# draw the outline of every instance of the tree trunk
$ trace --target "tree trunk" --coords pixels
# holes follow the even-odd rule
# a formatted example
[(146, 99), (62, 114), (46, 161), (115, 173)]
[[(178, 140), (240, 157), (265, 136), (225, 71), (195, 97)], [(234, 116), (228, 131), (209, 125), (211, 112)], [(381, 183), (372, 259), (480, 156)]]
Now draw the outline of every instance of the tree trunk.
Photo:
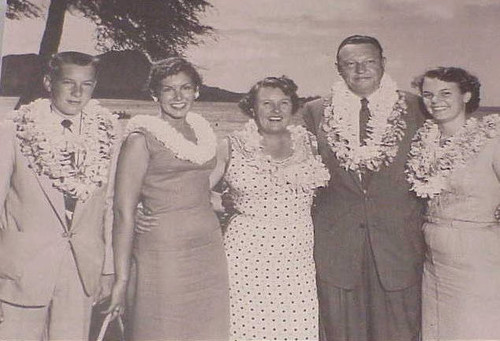
[(21, 96), (15, 108), (18, 109), (21, 105), (29, 103), (43, 94), (43, 88), (42, 83), (44, 66), (53, 54), (57, 53), (58, 51), (63, 29), (68, 0), (51, 0), (48, 13), (46, 24), (39, 51), (40, 63), (39, 71), (31, 76), (27, 88)]

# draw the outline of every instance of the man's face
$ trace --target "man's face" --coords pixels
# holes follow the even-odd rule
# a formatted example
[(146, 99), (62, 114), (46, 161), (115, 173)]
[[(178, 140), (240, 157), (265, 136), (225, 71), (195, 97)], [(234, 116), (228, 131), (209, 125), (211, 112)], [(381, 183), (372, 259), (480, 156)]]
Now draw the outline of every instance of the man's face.
[(338, 54), (337, 61), (337, 67), (340, 74), (351, 91), (361, 97), (367, 97), (378, 89), (382, 77), (384, 73), (385, 59), (381, 55), (379, 50), (373, 44), (349, 44), (342, 47)]
[(60, 69), (58, 74), (52, 78), (48, 75), (44, 77), (44, 86), (51, 95), (52, 104), (64, 115), (75, 115), (79, 114), (91, 98), (96, 85), (96, 71), (93, 65), (81, 66), (73, 64), (63, 64)]

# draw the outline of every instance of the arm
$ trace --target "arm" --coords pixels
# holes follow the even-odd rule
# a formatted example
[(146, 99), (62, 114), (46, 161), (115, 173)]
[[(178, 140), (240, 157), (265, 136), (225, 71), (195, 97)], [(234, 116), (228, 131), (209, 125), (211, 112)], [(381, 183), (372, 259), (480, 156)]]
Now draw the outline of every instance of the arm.
[[(10, 187), (10, 180), (14, 169), (15, 159), (15, 130), (11, 121), (5, 121), (0, 124), (0, 213), (1, 215), (5, 206), (4, 204)], [(0, 323), (4, 322), (4, 315), (2, 307), (2, 303), (0, 300)], [(4, 229), (5, 227), (0, 225), (0, 229)]]
[(216, 154), (217, 162), (216, 166), (210, 175), (210, 188), (214, 188), (222, 179), (227, 168), (229, 160), (229, 154), (230, 154), (229, 150), (230, 146), (228, 138), (225, 138), (219, 142), (217, 148)]
[[(5, 121), (0, 124), (0, 213), (3, 213), (4, 204), (11, 185), (10, 182), (14, 168), (15, 160), (15, 144), (16, 140), (15, 133), (15, 127), (11, 121)], [(0, 229), (5, 227), (0, 226)]]
[(497, 139), (497, 141), (493, 150), (493, 165), (492, 163), (493, 169), (498, 180), (500, 183), (500, 139)]
[[(500, 141), (497, 141), (493, 150), (493, 160), (492, 167), (498, 181), (500, 182)], [(495, 212), (495, 216), (496, 220), (500, 221), (500, 205), (498, 205), (496, 210)]]
[(106, 192), (105, 205), (105, 211), (103, 219), (104, 232), (105, 252), (104, 264), (102, 272), (99, 291), (95, 298), (95, 304), (105, 299), (110, 295), (112, 286), (114, 282), (114, 265), (112, 241), (113, 221), (113, 207), (114, 189), (118, 155), (120, 148), (120, 143), (116, 142), (114, 146), (114, 152), (110, 161), (108, 181)]
[(149, 154), (144, 135), (137, 133), (132, 133), (124, 142), (118, 158), (115, 186), (114, 204), (113, 209), (114, 214), (113, 233), (113, 243), (115, 270), (115, 282), (113, 286), (110, 307), (103, 313), (108, 313), (112, 312), (114, 316), (123, 313), (125, 306), (125, 297), (127, 284), (129, 276), (136, 208), (139, 201), (143, 180), (147, 170), (149, 159)]
[(117, 142), (115, 146), (115, 151), (111, 160), (109, 172), (109, 177), (105, 203), (106, 207), (104, 219), (104, 228), (105, 250), (105, 260), (103, 272), (103, 275), (114, 274), (114, 267), (112, 242), (113, 220), (113, 207), (114, 191), (116, 172), (117, 169), (118, 153), (120, 150), (120, 146)]

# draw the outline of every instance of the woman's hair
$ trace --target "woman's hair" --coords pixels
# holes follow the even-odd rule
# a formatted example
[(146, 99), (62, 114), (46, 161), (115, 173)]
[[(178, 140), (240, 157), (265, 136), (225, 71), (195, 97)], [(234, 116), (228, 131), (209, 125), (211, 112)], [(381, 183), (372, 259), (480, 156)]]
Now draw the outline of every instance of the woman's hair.
[(93, 66), (97, 73), (97, 67), (99, 62), (99, 58), (91, 55), (79, 52), (73, 51), (65, 51), (67, 52), (62, 52), (52, 55), (47, 65), (46, 74), (49, 75), (52, 80), (58, 77), (60, 73), (61, 67), (68, 64), (82, 66)]
[(152, 95), (157, 95), (158, 88), (162, 80), (169, 76), (175, 75), (183, 72), (189, 76), (194, 85), (198, 88), (202, 85), (202, 80), (201, 76), (196, 69), (191, 63), (184, 59), (180, 57), (171, 57), (159, 61), (152, 64), (150, 70), (149, 77), (147, 81), (147, 87)]
[(292, 102), (292, 114), (295, 114), (300, 106), (300, 101), (297, 92), (298, 88), (294, 81), (289, 78), (285, 76), (279, 77), (267, 77), (262, 80), (258, 81), (240, 101), (238, 105), (241, 110), (248, 116), (253, 117), (257, 99), (257, 95), (260, 89), (268, 87), (281, 89), (285, 95), (290, 97)]
[(412, 86), (422, 92), (422, 89), (424, 78), (432, 78), (447, 82), (457, 83), (462, 94), (469, 92), (471, 93), (471, 99), (466, 104), (465, 109), (468, 114), (478, 110), (480, 99), (480, 83), (477, 77), (463, 69), (458, 67), (437, 67), (427, 71), (422, 75), (418, 76), (412, 83)]

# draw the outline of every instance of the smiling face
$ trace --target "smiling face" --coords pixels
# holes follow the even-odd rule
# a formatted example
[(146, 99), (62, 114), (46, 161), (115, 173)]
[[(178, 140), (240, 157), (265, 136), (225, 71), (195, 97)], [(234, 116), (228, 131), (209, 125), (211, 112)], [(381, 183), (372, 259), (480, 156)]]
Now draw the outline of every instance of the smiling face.
[(377, 47), (367, 42), (362, 44), (349, 44), (342, 47), (338, 54), (337, 67), (340, 74), (351, 91), (361, 97), (367, 97), (379, 88), (381, 79), (384, 73), (385, 61)]
[(293, 106), (291, 97), (286, 95), (280, 88), (268, 87), (263, 87), (258, 90), (256, 98), (254, 112), (255, 110), (255, 119), (260, 131), (267, 134), (274, 134), (286, 132), (286, 129), (290, 122), (292, 115)]
[(184, 119), (192, 107), (196, 96), (197, 89), (189, 75), (183, 72), (179, 72), (179, 73), (172, 75), (166, 77), (160, 81), (157, 93), (162, 112), (167, 118), (176, 119)]
[(79, 114), (91, 98), (96, 84), (96, 72), (95, 67), (91, 65), (83, 66), (72, 64), (62, 64), (57, 74), (52, 76), (46, 75), (44, 78), (44, 85), (46, 90), (50, 92), (52, 103), (58, 111), (65, 115), (75, 115)]
[(466, 116), (465, 104), (471, 99), (471, 92), (462, 93), (457, 83), (443, 81), (436, 78), (431, 78), (425, 77), (422, 84), (421, 92), (423, 100), (427, 110), (438, 123), (445, 123), (457, 121), (465, 122)]

